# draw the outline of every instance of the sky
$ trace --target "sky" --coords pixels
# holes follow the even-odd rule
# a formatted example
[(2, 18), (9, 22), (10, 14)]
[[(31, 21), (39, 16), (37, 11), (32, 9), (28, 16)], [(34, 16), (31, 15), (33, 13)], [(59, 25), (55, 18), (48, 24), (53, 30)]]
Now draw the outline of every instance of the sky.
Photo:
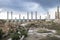
[[(6, 17), (5, 14), (6, 16), (5, 10), (6, 11), (13, 11), (15, 15), (16, 14), (21, 13), (23, 17), (25, 14), (26, 16), (26, 12), (29, 12), (34, 11), (32, 12), (38, 11), (38, 18), (40, 14), (41, 16), (42, 14), (42, 18), (45, 18), (43, 17), (45, 14), (45, 17), (48, 10), (50, 12), (48, 13), (52, 16), (50, 17), (53, 18), (55, 17), (51, 15), (55, 15), (54, 12), (56, 11), (58, 4), (60, 7), (60, 0), (59, 1), (58, 3), (58, 0), (0, 0), (0, 11), (1, 15), (0, 16), (4, 16), (2, 17), (0, 17), (1, 18), (5, 18), (3, 17), (7, 18)], [(3, 15), (4, 13), (5, 15)], [(17, 18), (18, 18), (18, 17), (17, 16)]]

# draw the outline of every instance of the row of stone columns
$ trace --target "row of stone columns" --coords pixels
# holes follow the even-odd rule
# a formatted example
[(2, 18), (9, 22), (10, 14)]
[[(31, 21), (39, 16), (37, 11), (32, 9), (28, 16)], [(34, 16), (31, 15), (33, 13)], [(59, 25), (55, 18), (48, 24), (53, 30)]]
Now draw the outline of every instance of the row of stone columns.
[[(27, 19), (25, 20), (33, 20), (33, 16), (34, 18), (33, 14), (34, 16), (33, 12), (31, 12), (31, 19), (29, 19), (29, 12), (27, 12)], [(13, 20), (13, 12), (11, 10), (10, 14), (11, 12), (11, 20)], [(37, 20), (37, 15), (38, 17), (37, 12), (37, 10), (35, 13), (35, 20)], [(7, 21), (9, 18), (9, 12), (7, 10)], [(48, 11), (47, 14), (48, 19), (50, 19), (50, 15)], [(21, 19), (21, 14), (19, 14), (19, 22)], [(25, 18), (25, 16), (23, 16), (23, 21)], [(39, 16), (39, 19), (41, 19), (41, 16)], [(17, 19), (15, 16), (15, 21)]]
[[(11, 10), (11, 21), (13, 18), (13, 12)], [(9, 19), (9, 12), (7, 10), (7, 19)], [(37, 10), (35, 13), (35, 19), (37, 19)], [(29, 19), (29, 12), (27, 12), (27, 19)], [(33, 12), (31, 12), (31, 19), (33, 19)], [(19, 19), (21, 19), (21, 14), (19, 14)], [(23, 19), (25, 19), (25, 16), (23, 16)], [(41, 15), (40, 18), (41, 20)]]

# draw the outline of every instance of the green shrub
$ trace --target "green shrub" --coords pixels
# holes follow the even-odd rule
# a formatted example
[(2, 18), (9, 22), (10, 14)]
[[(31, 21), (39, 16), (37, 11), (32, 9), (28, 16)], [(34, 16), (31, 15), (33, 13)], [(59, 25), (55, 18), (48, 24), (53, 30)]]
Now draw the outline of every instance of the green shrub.
[(11, 40), (19, 40), (21, 38), (18, 36), (21, 36), (17, 33), (13, 33), (9, 36), (13, 39)]
[(4, 34), (1, 28), (0, 30), (0, 39), (2, 39)]
[(20, 31), (22, 36), (23, 34), (26, 38), (27, 36), (27, 31), (23, 29), (23, 30)]
[(56, 30), (57, 33), (55, 34), (60, 35), (60, 30)]

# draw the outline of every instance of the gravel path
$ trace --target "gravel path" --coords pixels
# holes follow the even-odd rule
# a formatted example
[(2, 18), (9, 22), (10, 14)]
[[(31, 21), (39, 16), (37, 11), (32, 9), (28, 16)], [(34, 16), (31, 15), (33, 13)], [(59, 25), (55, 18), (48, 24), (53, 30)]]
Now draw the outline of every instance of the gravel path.
[(28, 37), (24, 40), (40, 40), (40, 39), (45, 37), (49, 34), (53, 34), (51, 33), (38, 33), (37, 34), (36, 29), (31, 30), (31, 28), (28, 33)]

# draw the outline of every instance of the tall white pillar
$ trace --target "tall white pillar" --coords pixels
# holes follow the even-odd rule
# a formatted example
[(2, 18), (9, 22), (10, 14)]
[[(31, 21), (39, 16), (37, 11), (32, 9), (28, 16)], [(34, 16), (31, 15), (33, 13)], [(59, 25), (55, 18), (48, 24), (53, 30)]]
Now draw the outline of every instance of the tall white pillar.
[(35, 13), (35, 18), (37, 21), (37, 10)]
[(33, 18), (33, 12), (31, 12), (31, 21)]
[(41, 20), (41, 16), (40, 14), (40, 18)]
[(13, 12), (11, 10), (11, 23), (13, 20)]
[(27, 12), (27, 20), (29, 20), (29, 12)]
[(7, 10), (7, 21), (9, 18), (9, 12)]
[(19, 14), (19, 23), (21, 20), (21, 14)]

